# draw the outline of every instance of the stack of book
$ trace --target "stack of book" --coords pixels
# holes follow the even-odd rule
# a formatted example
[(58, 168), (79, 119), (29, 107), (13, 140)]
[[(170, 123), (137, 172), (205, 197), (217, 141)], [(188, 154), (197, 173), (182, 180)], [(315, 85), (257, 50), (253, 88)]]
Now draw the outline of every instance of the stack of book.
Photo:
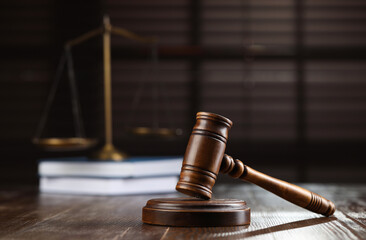
[(40, 160), (38, 166), (38, 171), (40, 179), (39, 186), (40, 192), (47, 193), (81, 194), (94, 195), (119, 195), (138, 194), (163, 193), (174, 192), (182, 164), (183, 157), (137, 157), (129, 158), (122, 162), (104, 161), (92, 161), (87, 158), (79, 157), (80, 158), (46, 159)]

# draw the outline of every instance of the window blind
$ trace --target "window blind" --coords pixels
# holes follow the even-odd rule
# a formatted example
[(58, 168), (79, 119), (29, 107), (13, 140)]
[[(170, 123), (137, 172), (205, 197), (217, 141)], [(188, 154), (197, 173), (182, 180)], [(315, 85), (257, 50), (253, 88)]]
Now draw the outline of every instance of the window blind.
[(52, 41), (53, 11), (53, 3), (49, 1), (39, 0), (34, 1), (2, 1), (0, 5), (0, 13), (2, 20), (0, 26), (1, 35), (0, 42), (1, 53), (0, 60), (0, 71), (1, 75), (0, 84), (0, 110), (1, 114), (0, 123), (0, 140), (7, 140), (30, 139), (34, 133), (35, 129), (42, 107), (46, 95), (47, 83), (50, 77), (49, 72), (50, 64), (41, 48), (45, 49), (49, 48)]

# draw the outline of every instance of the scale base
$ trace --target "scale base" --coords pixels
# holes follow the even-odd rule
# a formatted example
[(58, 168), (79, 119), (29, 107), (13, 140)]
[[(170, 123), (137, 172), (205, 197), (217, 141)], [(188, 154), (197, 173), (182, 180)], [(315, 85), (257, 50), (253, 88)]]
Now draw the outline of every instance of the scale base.
[(168, 226), (187, 227), (218, 227), (229, 226), (250, 225), (250, 209), (246, 204), (246, 202), (240, 200), (228, 199), (204, 200), (192, 198), (161, 198), (159, 199), (152, 199), (148, 201), (142, 211), (142, 221), (147, 224)]
[(92, 158), (100, 160), (109, 160), (118, 161), (122, 161), (127, 158), (127, 155), (124, 153), (118, 150), (111, 144), (107, 144), (103, 146), (103, 148), (96, 152), (92, 155)]

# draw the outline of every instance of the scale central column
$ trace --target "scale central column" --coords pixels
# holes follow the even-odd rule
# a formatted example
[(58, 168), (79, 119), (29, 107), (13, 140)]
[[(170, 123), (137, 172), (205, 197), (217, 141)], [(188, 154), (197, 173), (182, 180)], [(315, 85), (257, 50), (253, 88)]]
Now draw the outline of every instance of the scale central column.
[(104, 96), (105, 118), (105, 137), (106, 145), (112, 145), (112, 106), (111, 75), (111, 51), (110, 38), (111, 26), (108, 18), (104, 16), (104, 22), (103, 45), (103, 52), (104, 74)]
[(103, 45), (103, 51), (104, 73), (104, 97), (105, 119), (105, 144), (102, 149), (97, 152), (94, 157), (101, 160), (110, 160), (121, 161), (126, 158), (126, 154), (122, 153), (116, 149), (113, 145), (112, 124), (112, 107), (111, 72), (111, 30), (112, 28), (109, 19), (106, 15), (103, 20), (104, 20)]

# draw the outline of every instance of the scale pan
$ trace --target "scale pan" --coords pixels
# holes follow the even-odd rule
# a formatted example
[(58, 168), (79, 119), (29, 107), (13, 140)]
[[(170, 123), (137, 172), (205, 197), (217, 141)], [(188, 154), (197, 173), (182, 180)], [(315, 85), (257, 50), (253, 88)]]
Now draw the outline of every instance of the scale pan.
[(75, 138), (51, 138), (33, 139), (33, 143), (38, 146), (46, 150), (53, 151), (70, 151), (83, 150), (92, 147), (97, 144), (97, 140), (95, 139), (73, 137)]
[(135, 127), (137, 128), (133, 128), (131, 131), (134, 135), (147, 136), (166, 137), (174, 137), (182, 134), (181, 131), (182, 133), (181, 129), (177, 129), (161, 128), (157, 128), (139, 127)]

